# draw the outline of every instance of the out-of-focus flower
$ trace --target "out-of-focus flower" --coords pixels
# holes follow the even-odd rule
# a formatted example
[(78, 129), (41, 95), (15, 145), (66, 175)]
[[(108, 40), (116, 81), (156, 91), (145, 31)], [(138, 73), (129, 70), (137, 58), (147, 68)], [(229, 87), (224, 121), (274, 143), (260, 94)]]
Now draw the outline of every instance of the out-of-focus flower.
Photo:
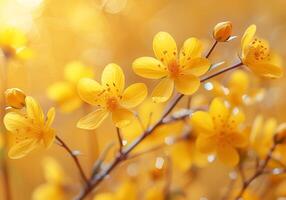
[(4, 146), (3, 135), (4, 134), (0, 133), (0, 151)]
[(210, 63), (208, 59), (202, 57), (202, 43), (196, 38), (190, 38), (185, 41), (183, 46), (178, 56), (177, 46), (175, 41), (171, 35), (165, 32), (160, 32), (155, 35), (153, 42), (153, 48), (156, 58), (150, 57), (143, 57), (136, 59), (133, 63), (133, 69), (136, 74), (145, 78), (154, 79), (161, 79), (158, 85), (153, 89), (152, 95), (153, 101), (158, 103), (167, 101), (171, 96), (175, 87), (179, 92), (186, 95), (190, 95), (196, 92), (200, 85), (200, 81), (198, 77), (206, 73), (210, 67)]
[[(259, 195), (252, 190), (248, 188), (244, 191), (244, 192), (242, 196), (242, 199), (245, 200), (260, 200)], [(239, 190), (235, 189), (230, 196), (232, 196), (228, 199), (235, 199), (237, 195), (239, 192)]]
[(217, 24), (216, 25), (214, 28), (213, 32), (213, 36), (216, 41), (221, 42), (226, 42), (230, 37), (232, 33), (232, 23), (229, 21), (225, 21), (227, 22), (221, 22)]
[(50, 199), (57, 200), (63, 200), (67, 199), (67, 197), (65, 189), (66, 182), (65, 178), (65, 174), (63, 170), (59, 164), (52, 158), (49, 157), (44, 160), (43, 164), (45, 175), (46, 183), (45, 183), (41, 185), (37, 188), (35, 190), (33, 193), (33, 200), (52, 200)]
[(209, 112), (198, 111), (194, 113), (191, 117), (191, 122), (195, 129), (199, 135), (196, 141), (196, 145), (199, 150), (204, 153), (210, 153), (215, 152), (220, 160), (225, 164), (231, 166), (235, 166), (239, 161), (239, 155), (236, 148), (243, 148), (247, 143), (247, 139), (239, 128), (243, 121), (245, 117), (241, 110), (237, 109), (230, 110), (224, 103), (221, 99), (215, 98), (210, 105)]
[(252, 25), (248, 27), (243, 36), (241, 42), (242, 51), (241, 55), (241, 59), (244, 65), (248, 66), (255, 74), (265, 77), (272, 78), (278, 78), (282, 76), (283, 74), (282, 61), (280, 57), (278, 55), (271, 51), (268, 43), (266, 40), (255, 37), (256, 29), (256, 25)]
[(20, 109), (24, 107), (25, 105), (25, 100), (26, 96), (24, 92), (21, 90), (17, 88), (9, 88), (11, 89), (7, 89), (4, 94), (5, 96), (5, 100), (7, 105), (11, 107), (16, 109)]
[(131, 123), (134, 118), (133, 113), (128, 109), (136, 107), (145, 99), (147, 95), (147, 88), (145, 84), (141, 83), (136, 83), (131, 85), (125, 89), (125, 78), (124, 74), (122, 70), (118, 65), (114, 64), (108, 64), (105, 68), (102, 74), (101, 80), (101, 84), (91, 79), (85, 78), (80, 80), (78, 84), (78, 91), (81, 98), (86, 102), (92, 105), (97, 105), (99, 108), (93, 112), (82, 118), (78, 121), (77, 125), (79, 128), (92, 130), (97, 128), (107, 116), (111, 113), (113, 121), (117, 127), (123, 127)]
[(252, 127), (250, 134), (250, 144), (252, 147), (257, 153), (260, 158), (263, 158), (268, 152), (270, 148), (273, 143), (273, 137), (276, 131), (277, 127), (277, 122), (275, 118), (269, 118), (265, 120), (264, 121), (263, 116), (259, 115), (255, 118)]
[(7, 27), (0, 30), (0, 47), (2, 51), (6, 58), (16, 58), (21, 60), (25, 60), (30, 58), (34, 55), (31, 49), (27, 47), (28, 43), (28, 41), (26, 35), (20, 30), (14, 27)]
[(260, 88), (250, 88), (249, 77), (247, 73), (241, 70), (237, 70), (231, 74), (228, 82), (227, 87), (224, 86), (219, 82), (215, 80), (207, 83), (205, 84), (212, 84), (211, 89), (211, 90), (216, 97), (222, 97), (226, 99), (231, 105), (235, 107), (237, 106), (241, 106), (245, 104), (251, 104), (259, 100), (263, 97), (264, 90)]
[(136, 200), (138, 199), (137, 194), (138, 189), (137, 188), (135, 182), (131, 180), (126, 180), (128, 181), (123, 182), (116, 190), (115, 192), (107, 192), (96, 195), (93, 199), (94, 200), (127, 200), (125, 199), (132, 200)]
[(46, 148), (50, 147), (54, 140), (55, 136), (55, 131), (51, 127), (54, 120), (55, 114), (55, 109), (53, 108), (49, 109), (46, 120), (41, 107), (31, 96), (27, 96), (25, 100), (26, 106), (26, 111), (12, 111), (7, 113), (4, 117), (4, 123), (6, 128), (9, 132), (13, 139), (11, 148), (9, 150), (9, 157), (13, 159), (17, 159), (25, 156), (39, 145), (43, 144)]
[(170, 147), (171, 151), (171, 157), (175, 167), (182, 171), (186, 171), (190, 169), (192, 165), (193, 165), (201, 167), (205, 166), (208, 162), (207, 158), (207, 154), (204, 154), (199, 151), (198, 150), (195, 146), (195, 138), (191, 136), (191, 137), (187, 139), (174, 144)]
[(57, 103), (61, 111), (66, 113), (71, 112), (77, 109), (81, 106), (82, 106), (83, 102), (80, 98), (77, 92), (77, 84), (80, 79), (85, 78), (93, 78), (94, 76), (93, 69), (90, 67), (84, 65), (80, 62), (78, 61), (74, 61), (67, 64), (64, 71), (64, 81), (60, 81), (55, 83), (48, 88), (47, 93), (48, 97)]
[(126, 7), (127, 1), (128, 0), (101, 0), (101, 4), (100, 8), (106, 12), (112, 14), (116, 14), (120, 12)]

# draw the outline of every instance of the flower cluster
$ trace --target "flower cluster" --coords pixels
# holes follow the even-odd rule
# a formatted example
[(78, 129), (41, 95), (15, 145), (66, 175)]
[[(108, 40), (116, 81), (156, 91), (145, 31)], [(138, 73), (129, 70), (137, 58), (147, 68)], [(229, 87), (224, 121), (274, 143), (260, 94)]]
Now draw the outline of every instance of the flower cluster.
[[(229, 42), (233, 40), (232, 33), (232, 23), (224, 22), (216, 25), (213, 32), (214, 44), (205, 57), (202, 41), (194, 37), (187, 38), (179, 51), (173, 37), (168, 32), (160, 32), (155, 35), (153, 41), (154, 57), (138, 57), (132, 64), (132, 69), (136, 75), (144, 78), (158, 80), (157, 85), (153, 88), (149, 99), (147, 83), (136, 83), (126, 86), (126, 77), (121, 67), (114, 63), (107, 64), (102, 72), (100, 82), (94, 80), (95, 76), (92, 68), (77, 61), (68, 63), (64, 72), (64, 80), (55, 83), (47, 89), (47, 96), (65, 113), (73, 112), (85, 105), (94, 110), (79, 119), (76, 125), (79, 129), (96, 130), (110, 115), (116, 130), (119, 148), (114, 158), (109, 165), (105, 165), (106, 159), (109, 148), (100, 155), (90, 176), (86, 176), (78, 158), (79, 152), (71, 150), (68, 146), (56, 133), (52, 126), (55, 116), (55, 109), (51, 108), (45, 117), (42, 109), (36, 100), (19, 89), (13, 88), (6, 90), (5, 94), (7, 109), (3, 121), (11, 139), (9, 153), (9, 158), (16, 159), (24, 157), (38, 146), (50, 147), (55, 141), (66, 150), (73, 159), (85, 184), (78, 199), (83, 199), (93, 191), (110, 173), (117, 166), (125, 160), (165, 147), (164, 155), (156, 158), (155, 169), (148, 170), (154, 187), (149, 189), (142, 198), (148, 200), (172, 199), (177, 194), (170, 190), (170, 177), (164, 187), (156, 182), (164, 172), (171, 177), (170, 165), (182, 173), (188, 173), (196, 167), (201, 168), (216, 160), (228, 168), (240, 167), (255, 155), (258, 161), (254, 175), (246, 180), (242, 171), (242, 189), (234, 192), (234, 198), (254, 196), (248, 187), (255, 178), (278, 166), (274, 161), (284, 162), (283, 154), (286, 150), (286, 141), (285, 126), (279, 125), (276, 120), (271, 118), (264, 122), (262, 116), (258, 116), (250, 127), (246, 122), (248, 118), (247, 106), (253, 105), (263, 99), (264, 90), (259, 87), (254, 91), (250, 86), (253, 80), (253, 74), (266, 78), (280, 78), (283, 74), (282, 62), (280, 57), (270, 49), (268, 42), (255, 36), (256, 26), (252, 25), (248, 27), (241, 39), (241, 45), (240, 62), (228, 67), (217, 70), (210, 57), (217, 44), (221, 42)], [(63, 170), (54, 160), (48, 159), (45, 163), (46, 178), (47, 182), (36, 189), (33, 196), (34, 200), (45, 199), (66, 199), (66, 183)], [(95, 195), (94, 200), (111, 200), (138, 199), (140, 192), (135, 179), (130, 178), (121, 183), (113, 192), (102, 192)], [(18, 32), (10, 31), (0, 34), (0, 48), (7, 57), (16, 56), (26, 44), (25, 39)], [(205, 98), (212, 97), (198, 106), (193, 106), (192, 102), (193, 94), (198, 93), (201, 85), (205, 86), (209, 95), (202, 94)], [(242, 68), (232, 73), (226, 85), (217, 80), (209, 80), (221, 74), (239, 67)], [(178, 103), (183, 97), (188, 97), (187, 107)], [(254, 73), (249, 75), (246, 70), (250, 70)]]

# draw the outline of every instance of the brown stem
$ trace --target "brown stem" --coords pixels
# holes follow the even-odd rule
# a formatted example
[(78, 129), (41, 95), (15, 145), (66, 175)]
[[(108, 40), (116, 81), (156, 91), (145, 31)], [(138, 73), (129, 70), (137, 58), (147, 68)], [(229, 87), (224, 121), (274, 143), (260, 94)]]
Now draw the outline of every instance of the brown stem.
[(250, 185), (254, 180), (263, 174), (264, 174), (265, 170), (268, 164), (271, 159), (272, 155), (276, 148), (279, 143), (275, 142), (274, 142), (271, 148), (270, 148), (266, 157), (259, 166), (255, 173), (248, 179), (243, 182), (243, 185), (240, 191), (235, 199), (238, 200), (242, 197), (245, 191)]
[[(125, 149), (123, 149), (121, 153), (119, 152), (109, 166), (95, 177), (95, 179), (90, 181), (90, 185), (82, 190), (80, 194), (74, 199), (78, 200), (82, 200), (90, 194), (94, 188), (96, 188), (110, 173), (112, 171), (123, 161), (128, 157), (130, 152), (136, 147), (147, 137), (156, 129), (161, 125), (164, 124), (164, 121), (175, 107), (177, 104), (184, 96), (183, 94), (178, 94), (169, 105), (162, 116), (160, 120), (152, 126), (143, 132), (144, 133), (137, 138), (136, 138), (133, 143), (132, 143)], [(225, 72), (233, 69), (238, 67), (242, 65), (241, 61), (240, 63), (236, 64), (233, 66), (224, 69), (204, 78), (200, 80), (202, 82), (206, 81), (212, 78)]]
[(208, 53), (207, 52), (206, 58), (210, 58), (209, 57), (215, 48), (218, 43), (218, 41), (215, 41), (212, 46)]
[(121, 137), (120, 129), (118, 128), (116, 128), (117, 135), (118, 137), (119, 147), (119, 151), (121, 154), (124, 145), (123, 142), (122, 135)]
[(60, 146), (64, 148), (69, 154), (73, 159), (80, 173), (80, 175), (88, 188), (89, 185), (89, 181), (86, 176), (80, 163), (77, 156), (73, 153), (73, 152), (66, 144), (59, 136), (56, 136), (56, 140), (59, 142)]

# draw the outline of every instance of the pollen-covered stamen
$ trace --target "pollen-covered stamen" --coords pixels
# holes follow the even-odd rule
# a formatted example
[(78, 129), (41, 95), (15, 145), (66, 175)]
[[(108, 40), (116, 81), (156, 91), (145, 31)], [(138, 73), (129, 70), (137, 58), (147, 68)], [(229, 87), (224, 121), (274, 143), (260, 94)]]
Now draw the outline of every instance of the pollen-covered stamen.
[(267, 42), (262, 40), (262, 39), (255, 38), (251, 43), (250, 45), (250, 49), (249, 53), (253, 60), (258, 61), (262, 61), (269, 60), (270, 58), (269, 50), (269, 46)]
[(106, 106), (108, 110), (113, 111), (117, 109), (119, 105), (118, 99), (115, 97), (109, 97), (106, 101)]
[(177, 61), (178, 60), (175, 60), (171, 61), (168, 65), (168, 70), (170, 74), (170, 77), (173, 78), (177, 78), (180, 74), (181, 72), (180, 67)]

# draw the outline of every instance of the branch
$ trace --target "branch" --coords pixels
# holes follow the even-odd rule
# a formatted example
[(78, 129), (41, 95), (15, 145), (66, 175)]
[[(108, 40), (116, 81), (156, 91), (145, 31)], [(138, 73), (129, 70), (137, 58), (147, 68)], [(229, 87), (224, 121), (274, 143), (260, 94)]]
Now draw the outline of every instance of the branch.
[(124, 146), (122, 137), (120, 131), (120, 129), (116, 127), (117, 137), (118, 135), (119, 147), (119, 152), (122, 153), (123, 146)]
[(59, 136), (56, 136), (56, 140), (59, 142), (60, 146), (64, 148), (69, 154), (73, 159), (80, 173), (80, 175), (87, 186), (89, 186), (89, 181), (86, 176), (80, 163), (77, 156), (73, 153), (73, 152), (66, 144)]
[[(126, 149), (122, 149), (121, 153), (119, 152), (109, 166), (100, 173), (94, 179), (89, 182), (91, 182), (89, 186), (83, 189), (79, 195), (74, 199), (79, 200), (83, 200), (87, 195), (91, 193), (93, 189), (97, 187), (110, 173), (112, 171), (123, 161), (126, 160), (126, 159), (131, 151), (140, 144), (140, 143), (160, 126), (163, 125), (168, 116), (178, 103), (184, 96), (183, 94), (178, 94), (169, 105), (162, 116), (160, 120), (158, 121), (152, 126), (143, 132), (144, 133), (134, 140), (134, 142), (129, 145)], [(206, 81), (223, 73), (236, 68), (242, 65), (241, 61), (240, 63), (236, 64), (232, 66), (219, 71), (213, 74), (202, 79), (201, 80), (202, 83)]]
[(243, 185), (240, 191), (235, 199), (238, 200), (242, 197), (245, 191), (250, 185), (254, 180), (265, 173), (265, 170), (268, 164), (272, 157), (272, 155), (275, 150), (277, 146), (277, 145), (281, 143), (281, 141), (276, 140), (276, 138), (274, 135), (273, 142), (274, 140), (273, 144), (269, 150), (267, 156), (265, 158), (258, 167), (255, 173), (248, 179), (244, 181), (243, 180)]

